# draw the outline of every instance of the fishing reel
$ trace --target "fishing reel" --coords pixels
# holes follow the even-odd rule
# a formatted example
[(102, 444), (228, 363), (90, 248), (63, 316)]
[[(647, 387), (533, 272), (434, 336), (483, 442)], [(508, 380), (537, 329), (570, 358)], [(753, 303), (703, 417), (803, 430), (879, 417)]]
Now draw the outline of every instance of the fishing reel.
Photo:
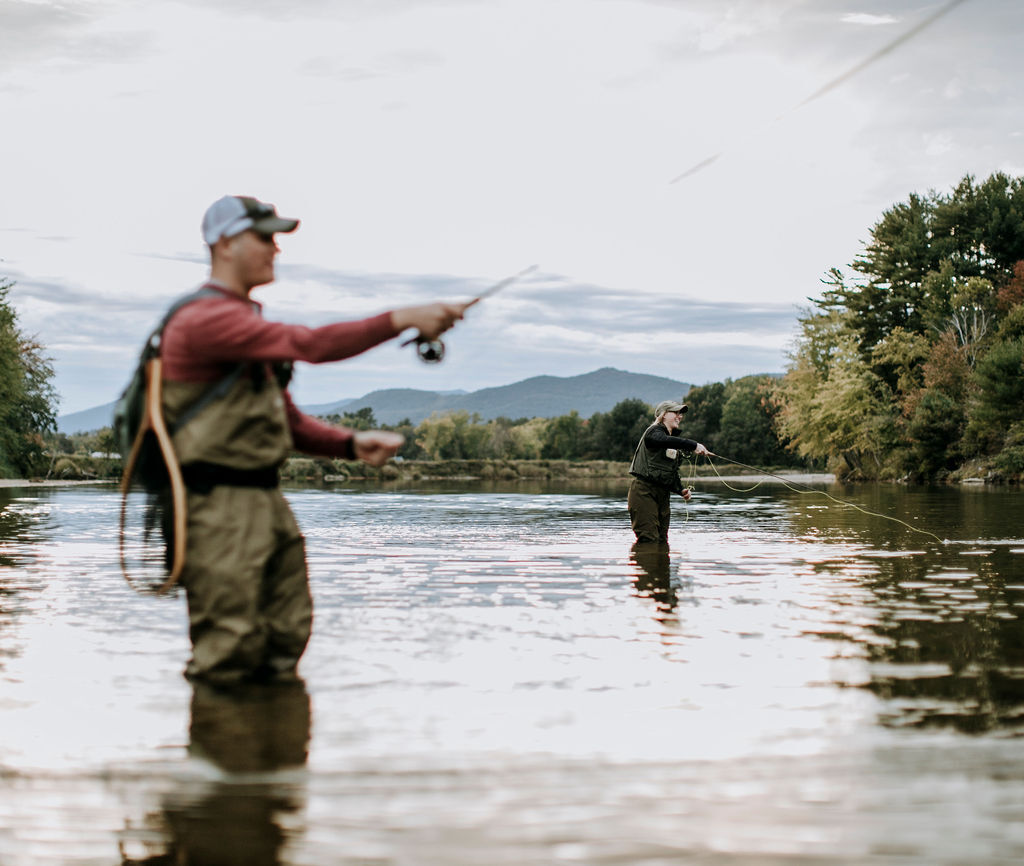
[(446, 348), (444, 342), (439, 339), (431, 340), (419, 335), (415, 340), (416, 352), (418, 357), (422, 362), (430, 364), (438, 363), (442, 361), (445, 355)]
[(445, 355), (446, 348), (444, 342), (440, 339), (429, 339), (420, 334), (405, 341), (400, 345), (404, 347), (414, 343), (418, 358), (423, 362), (432, 364), (441, 362)]

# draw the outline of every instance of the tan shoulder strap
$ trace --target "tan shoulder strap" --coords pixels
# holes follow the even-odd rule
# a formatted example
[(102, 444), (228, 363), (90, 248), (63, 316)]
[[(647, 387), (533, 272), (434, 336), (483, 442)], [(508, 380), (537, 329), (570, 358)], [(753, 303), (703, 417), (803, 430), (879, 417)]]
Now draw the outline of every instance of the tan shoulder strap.
[(168, 472), (172, 499), (174, 527), (174, 545), (171, 571), (167, 578), (157, 591), (163, 592), (169, 589), (177, 582), (184, 567), (187, 529), (187, 496), (182, 474), (162, 412), (162, 367), (160, 357), (154, 357), (145, 364), (145, 399), (143, 416), (130, 452), (125, 462), (121, 483), (122, 498), (120, 516), (120, 561), (123, 574), (129, 583), (133, 583), (128, 572), (125, 555), (125, 529), (128, 495), (135, 466), (140, 454), (145, 435), (151, 430), (157, 441)]

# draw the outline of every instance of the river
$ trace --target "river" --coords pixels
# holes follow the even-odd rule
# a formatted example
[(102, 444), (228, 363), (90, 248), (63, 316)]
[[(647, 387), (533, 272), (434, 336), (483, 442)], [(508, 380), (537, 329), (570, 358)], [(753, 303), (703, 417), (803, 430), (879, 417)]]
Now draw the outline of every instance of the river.
[(306, 538), (317, 619), (298, 685), (225, 694), (194, 687), (180, 675), (188, 653), (184, 600), (139, 594), (121, 576), (116, 558), (119, 495), (104, 487), (0, 488), (0, 862), (6, 866), (49, 864), (293, 864), (359, 866), (533, 866), (537, 864), (1016, 864), (1024, 860), (1024, 501), (1015, 489), (821, 485), (814, 487), (851, 505), (772, 482), (743, 492), (700, 481), (692, 504), (676, 500), (669, 550), (634, 550), (620, 482), (530, 485), (459, 482), (287, 490)]

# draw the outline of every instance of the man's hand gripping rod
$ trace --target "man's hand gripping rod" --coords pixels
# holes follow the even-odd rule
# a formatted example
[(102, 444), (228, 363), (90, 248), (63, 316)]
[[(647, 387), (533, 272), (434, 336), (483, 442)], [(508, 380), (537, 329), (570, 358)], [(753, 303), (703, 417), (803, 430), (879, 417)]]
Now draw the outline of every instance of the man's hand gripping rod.
[[(401, 343), (402, 347), (415, 343), (418, 357), (425, 363), (439, 363), (445, 356), (445, 344), (440, 338), (431, 340), (419, 334)], [(535, 264), (494, 284), (465, 304), (464, 310), (495, 294), (512, 283), (517, 281), (537, 269), (538, 265)]]

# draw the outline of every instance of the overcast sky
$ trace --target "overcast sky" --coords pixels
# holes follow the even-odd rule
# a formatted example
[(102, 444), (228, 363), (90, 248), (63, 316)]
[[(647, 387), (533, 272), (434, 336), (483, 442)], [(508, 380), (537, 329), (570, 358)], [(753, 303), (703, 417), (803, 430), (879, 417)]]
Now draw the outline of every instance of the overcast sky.
[(538, 271), (480, 305), (448, 337), (448, 360), (428, 367), (393, 342), (344, 363), (300, 368), (294, 388), (300, 403), (320, 403), (390, 387), (476, 390), (544, 373), (565, 376), (609, 366), (700, 383), (784, 369), (800, 306), (820, 292), (823, 272), (854, 259), (883, 210), (914, 192), (947, 191), (966, 174), (1023, 173), (1024, 4), (1016, 0), (674, 0), (0, 0), (0, 273), (17, 282), (12, 292), (23, 330), (39, 336), (54, 358), (62, 414), (115, 400), (147, 331), (167, 303), (203, 280), (208, 261), (198, 228), (205, 206), (224, 193), (256, 195), (303, 221), (297, 233), (282, 237), (277, 284), (256, 291), (268, 317), (311, 324), (362, 317), (396, 306), (444, 298), (462, 299), (533, 263)]

